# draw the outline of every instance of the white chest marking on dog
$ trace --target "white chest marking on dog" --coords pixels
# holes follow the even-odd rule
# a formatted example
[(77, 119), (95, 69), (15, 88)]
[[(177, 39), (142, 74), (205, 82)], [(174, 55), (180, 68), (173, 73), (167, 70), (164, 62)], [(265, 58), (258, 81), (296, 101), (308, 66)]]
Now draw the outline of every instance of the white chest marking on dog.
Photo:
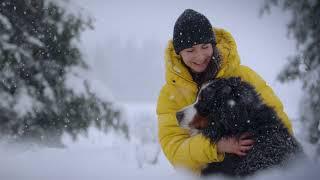
[(189, 122), (188, 123), (193, 119), (196, 113), (196, 110), (193, 105), (191, 105), (187, 107), (185, 113), (185, 117)]
[(180, 126), (184, 128), (189, 129), (189, 124), (193, 119), (196, 114), (197, 113), (195, 107), (194, 109), (194, 104), (192, 104), (182, 109), (181, 112), (183, 112), (184, 116), (181, 122), (180, 121)]

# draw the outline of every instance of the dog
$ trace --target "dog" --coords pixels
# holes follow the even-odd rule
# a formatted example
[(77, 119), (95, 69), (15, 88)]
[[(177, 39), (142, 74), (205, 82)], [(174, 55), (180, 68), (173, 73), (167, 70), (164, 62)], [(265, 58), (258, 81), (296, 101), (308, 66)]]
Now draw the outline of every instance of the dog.
[(210, 142), (215, 144), (222, 138), (235, 137), (239, 138), (241, 134), (248, 133), (252, 135), (252, 138), (255, 142), (253, 148), (248, 152), (246, 156), (242, 157), (232, 154), (226, 154), (223, 162), (215, 163), (209, 163), (206, 168), (202, 169), (202, 176), (217, 174), (221, 174), (234, 177), (235, 176), (241, 177), (252, 175), (256, 172), (276, 166), (284, 167), (290, 160), (294, 160), (299, 154), (303, 154), (302, 148), (298, 141), (293, 137), (277, 115), (274, 109), (263, 102), (260, 96), (251, 85), (243, 81), (238, 77), (233, 77), (229, 78), (219, 78), (210, 81), (201, 87), (194, 103), (175, 113), (180, 127), (190, 130), (191, 135), (202, 133), (205, 137), (210, 139)]

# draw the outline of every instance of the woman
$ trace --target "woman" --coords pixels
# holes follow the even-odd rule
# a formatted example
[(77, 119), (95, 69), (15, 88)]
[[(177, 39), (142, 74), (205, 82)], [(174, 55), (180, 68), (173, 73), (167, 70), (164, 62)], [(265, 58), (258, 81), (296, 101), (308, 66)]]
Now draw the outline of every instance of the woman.
[(223, 161), (224, 157), (224, 153), (232, 153), (243, 157), (251, 148), (254, 143), (248, 134), (244, 134), (238, 139), (233, 138), (220, 140), (217, 144), (212, 144), (201, 134), (190, 136), (188, 131), (179, 127), (176, 118), (176, 112), (182, 108), (193, 103), (195, 100), (200, 86), (209, 79), (233, 77), (238, 77), (254, 86), (264, 102), (274, 108), (276, 112), (287, 128), (292, 134), (292, 129), (291, 124), (287, 116), (279, 99), (263, 79), (247, 66), (241, 65), (235, 42), (231, 34), (222, 29), (213, 28), (207, 18), (203, 15), (191, 9), (186, 9), (179, 17), (176, 22), (174, 27), (173, 40), (170, 40), (165, 54), (166, 74), (166, 82), (161, 91), (158, 100), (157, 108), (158, 122), (158, 136), (163, 152), (174, 167), (186, 168), (197, 174), (199, 174), (204, 166), (209, 163)]

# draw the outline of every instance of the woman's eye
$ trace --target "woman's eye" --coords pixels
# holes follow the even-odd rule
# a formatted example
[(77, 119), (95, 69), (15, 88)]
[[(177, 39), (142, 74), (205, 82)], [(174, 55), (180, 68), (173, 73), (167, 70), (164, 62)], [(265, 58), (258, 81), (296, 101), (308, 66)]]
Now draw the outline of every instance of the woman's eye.
[(187, 50), (187, 52), (193, 52), (193, 50)]
[(206, 49), (208, 48), (208, 46), (204, 46), (201, 48)]

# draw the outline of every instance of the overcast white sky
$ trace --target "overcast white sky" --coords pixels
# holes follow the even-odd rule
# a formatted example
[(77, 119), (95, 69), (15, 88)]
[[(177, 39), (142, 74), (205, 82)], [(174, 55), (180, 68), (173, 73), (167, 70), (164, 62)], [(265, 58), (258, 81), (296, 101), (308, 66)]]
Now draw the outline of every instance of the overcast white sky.
[(174, 24), (178, 16), (187, 8), (191, 8), (200, 12), (208, 17), (213, 26), (224, 28), (231, 32), (237, 43), (242, 63), (250, 67), (259, 73), (271, 86), (283, 102), (286, 110), (291, 117), (296, 116), (298, 108), (298, 98), (301, 94), (300, 88), (297, 83), (284, 85), (276, 81), (276, 76), (286, 62), (286, 58), (295, 51), (294, 41), (287, 38), (286, 24), (290, 17), (277, 9), (273, 9), (271, 14), (259, 18), (259, 10), (263, 1), (249, 0), (242, 0), (238, 1), (230, 0), (221, 1), (213, 0), (161, 0), (156, 1), (146, 0), (127, 1), (123, 0), (78, 0), (73, 4), (84, 8), (84, 12), (95, 18), (94, 31), (88, 31), (83, 34), (83, 49), (86, 55), (86, 59), (93, 69), (92, 76), (98, 79), (108, 87), (119, 101), (148, 101), (155, 102), (160, 89), (164, 81), (164, 66), (163, 59), (164, 49), (169, 38), (171, 38)]

